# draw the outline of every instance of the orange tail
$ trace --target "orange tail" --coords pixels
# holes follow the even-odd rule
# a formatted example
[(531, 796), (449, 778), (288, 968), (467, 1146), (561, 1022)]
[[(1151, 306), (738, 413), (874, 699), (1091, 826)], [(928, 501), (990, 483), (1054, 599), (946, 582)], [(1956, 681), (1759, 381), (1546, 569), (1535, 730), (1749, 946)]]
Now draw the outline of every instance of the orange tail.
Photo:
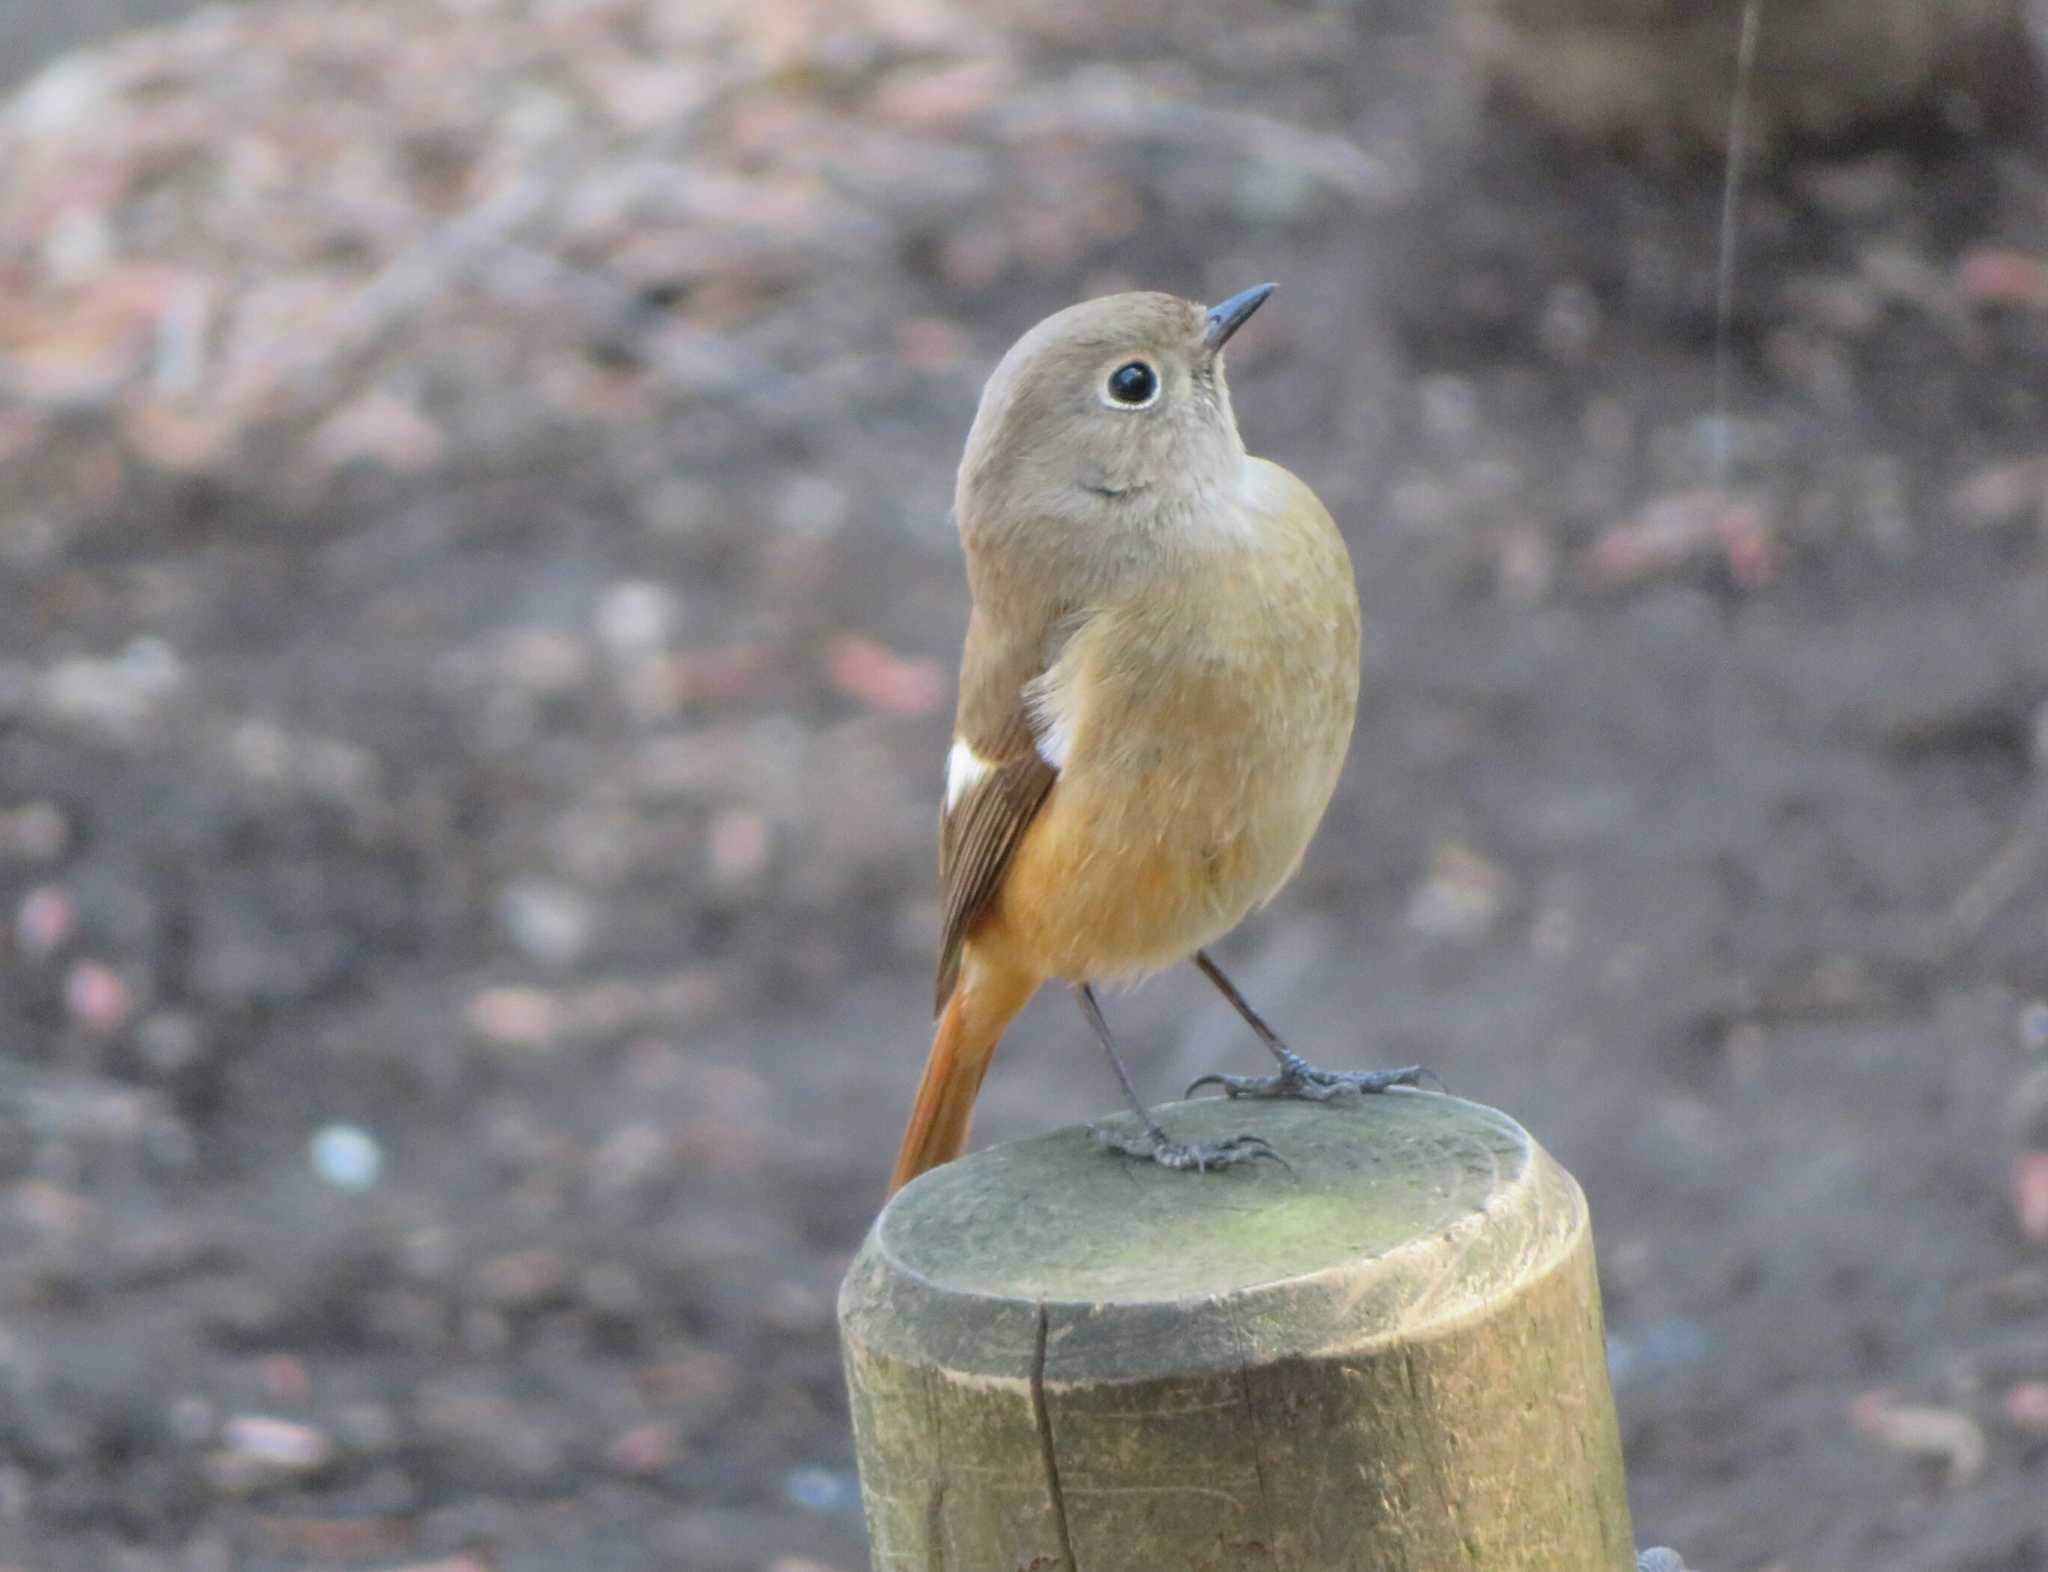
[(967, 1147), (975, 1100), (1004, 1030), (1037, 989), (1038, 979), (989, 966), (969, 948), (960, 977), (941, 1014), (889, 1187), (890, 1196), (916, 1176), (962, 1155)]

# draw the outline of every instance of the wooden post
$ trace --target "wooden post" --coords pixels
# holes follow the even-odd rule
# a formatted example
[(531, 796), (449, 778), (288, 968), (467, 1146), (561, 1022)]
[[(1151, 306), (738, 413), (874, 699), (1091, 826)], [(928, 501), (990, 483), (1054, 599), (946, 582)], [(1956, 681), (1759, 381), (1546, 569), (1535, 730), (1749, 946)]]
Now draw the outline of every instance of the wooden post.
[(883, 1210), (844, 1283), (838, 1312), (876, 1572), (1631, 1572), (1634, 1562), (1585, 1200), (1575, 1181), (1505, 1114), (1448, 1096), (1399, 1092), (1331, 1106), (1216, 1100), (1168, 1106), (1162, 1120), (1184, 1140), (1258, 1133), (1287, 1161), (1209, 1174), (1175, 1173), (1105, 1154), (1079, 1129), (989, 1149), (919, 1179)]

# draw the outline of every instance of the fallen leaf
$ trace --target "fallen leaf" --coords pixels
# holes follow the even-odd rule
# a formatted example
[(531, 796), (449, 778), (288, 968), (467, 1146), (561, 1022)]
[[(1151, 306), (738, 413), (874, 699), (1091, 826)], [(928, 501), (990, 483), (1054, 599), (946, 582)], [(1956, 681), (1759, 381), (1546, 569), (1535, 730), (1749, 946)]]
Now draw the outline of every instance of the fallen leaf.
[(827, 645), (824, 661), (827, 678), (838, 691), (878, 712), (908, 716), (927, 714), (939, 704), (945, 682), (938, 666), (932, 661), (901, 656), (875, 641), (856, 635), (841, 635)]
[(1958, 264), (1956, 282), (1963, 297), (1979, 304), (2048, 311), (2048, 257), (2003, 248), (1983, 247), (1967, 252)]
[(1635, 519), (1609, 528), (1590, 547), (1582, 558), (1586, 577), (1595, 588), (1622, 588), (1671, 574), (1718, 551), (1734, 583), (1748, 590), (1770, 583), (1781, 567), (1781, 552), (1775, 536), (1757, 505), (1709, 487), (1662, 497), (1650, 503)]
[(2023, 1237), (2035, 1244), (2048, 1244), (2048, 1151), (2030, 1150), (2013, 1157), (2010, 1170), (2010, 1188), (2016, 1222)]
[(1906, 1456), (1945, 1463), (1950, 1486), (1968, 1485), (1981, 1474), (1988, 1456), (1988, 1445), (1982, 1427), (1969, 1415), (1957, 1409), (1897, 1402), (1893, 1393), (1879, 1389), (1859, 1396), (1850, 1406), (1850, 1420), (1857, 1432), (1880, 1446)]

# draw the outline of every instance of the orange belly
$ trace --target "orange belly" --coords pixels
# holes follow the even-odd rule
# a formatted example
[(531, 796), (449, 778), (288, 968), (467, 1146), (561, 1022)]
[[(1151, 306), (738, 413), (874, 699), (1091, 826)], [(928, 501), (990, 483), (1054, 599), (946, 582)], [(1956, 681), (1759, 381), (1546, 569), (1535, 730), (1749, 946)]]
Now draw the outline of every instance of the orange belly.
[[(1145, 811), (1118, 815), (1060, 783), (1023, 839), (976, 943), (995, 943), (1033, 971), (1072, 982), (1127, 979), (1169, 967), (1225, 934), (1275, 891), (1297, 867), (1315, 821), (1284, 823), (1257, 814), (1228, 828), (1200, 812), (1157, 820), (1157, 800)], [(1145, 832), (1126, 838), (1119, 825), (1145, 825)]]

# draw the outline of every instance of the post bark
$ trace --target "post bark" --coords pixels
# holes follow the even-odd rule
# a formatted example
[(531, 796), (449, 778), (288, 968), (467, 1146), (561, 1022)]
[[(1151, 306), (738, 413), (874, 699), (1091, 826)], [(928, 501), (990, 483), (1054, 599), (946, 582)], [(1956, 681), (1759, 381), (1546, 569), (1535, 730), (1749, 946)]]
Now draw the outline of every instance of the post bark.
[(1335, 1105), (1204, 1101), (1166, 1107), (1162, 1121), (1183, 1140), (1260, 1134), (1285, 1161), (1207, 1174), (1172, 1172), (1105, 1154), (1078, 1128), (986, 1150), (909, 1185), (880, 1215), (842, 1287), (839, 1318), (875, 1569), (904, 1572), (1629, 1572), (1634, 1563), (1586, 1205), (1576, 1182), (1505, 1114), (1448, 1096), (1402, 1092)]

